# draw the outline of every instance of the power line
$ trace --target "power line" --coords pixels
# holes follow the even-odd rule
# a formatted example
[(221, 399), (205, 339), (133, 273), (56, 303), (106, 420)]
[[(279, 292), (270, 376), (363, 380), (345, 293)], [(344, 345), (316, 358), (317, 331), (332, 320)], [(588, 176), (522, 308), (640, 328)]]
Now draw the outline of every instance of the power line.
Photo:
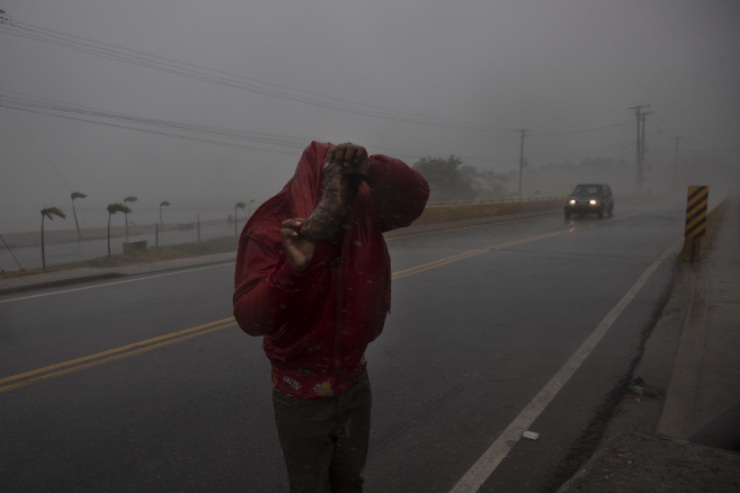
[[(44, 42), (112, 60), (146, 67), (194, 79), (249, 91), (259, 94), (277, 98), (360, 115), (428, 126), (462, 130), (501, 133), (509, 133), (507, 129), (400, 111), (375, 105), (364, 104), (280, 85), (215, 69), (209, 68), (111, 44), (14, 21), (0, 27), (0, 31), (5, 30), (12, 35)], [(534, 134), (531, 137), (548, 137), (583, 134), (626, 125), (630, 122), (621, 122), (597, 127), (561, 132)]]
[[(14, 91), (2, 91), (0, 95), (0, 106), (31, 113), (82, 122), (193, 141), (240, 148), (253, 151), (287, 155), (294, 155), (305, 147), (307, 139), (261, 132), (250, 132), (225, 128), (139, 117), (101, 110), (90, 106), (68, 103), (48, 98), (37, 97)], [(416, 159), (431, 153), (420, 151), (378, 148), (378, 151), (389, 152), (395, 155), (412, 157)], [(463, 160), (491, 163), (491, 157), (461, 156)], [(278, 147), (274, 149), (243, 144), (238, 141), (242, 141)], [(292, 151), (281, 149), (294, 149)]]
[(319, 107), (377, 118), (429, 126), (463, 130), (504, 133), (508, 130), (477, 124), (464, 122), (401, 111), (373, 105), (359, 103), (292, 88), (172, 59), (137, 50), (132, 50), (111, 44), (62, 33), (15, 21), (0, 25), (0, 31), (18, 37), (39, 41), (112, 60), (150, 68), (189, 78), (253, 92), (259, 94)]
[(658, 114), (656, 112), (655, 116), (670, 130), (670, 132), (676, 135), (677, 135), (681, 133), (676, 130), (666, 121)]
[[(36, 98), (16, 93), (5, 93), (0, 96), (0, 106), (43, 115), (131, 130), (216, 144), (233, 146), (255, 151), (283, 154), (294, 154), (278, 150), (235, 143), (217, 139), (227, 139), (297, 149), (305, 148), (305, 141), (296, 137), (288, 137), (260, 132), (246, 132), (223, 128), (188, 124), (133, 116), (103, 111), (87, 106), (73, 105), (44, 98)], [(201, 134), (209, 138), (195, 137), (191, 134)], [(105, 119), (121, 122), (116, 124), (105, 121)]]
[(602, 126), (564, 132), (533, 134), (529, 136), (533, 137), (549, 137), (570, 135), (574, 135), (593, 132), (607, 129), (629, 125), (633, 122), (627, 121), (625, 122), (615, 123)]
[[(193, 79), (248, 91), (258, 94), (344, 112), (408, 123), (461, 130), (502, 133), (507, 133), (511, 130), (411, 113), (350, 101), (292, 88), (201, 66), (111, 44), (47, 29), (20, 22), (9, 21), (0, 25), (0, 32), (42, 42), (115, 61), (142, 66)], [(531, 136), (548, 137), (588, 133), (626, 125), (621, 122), (602, 126), (563, 132), (535, 134)], [(187, 131), (197, 131), (220, 137), (232, 137), (227, 130), (188, 125)], [(133, 118), (133, 122), (159, 126), (177, 127), (177, 124)], [(251, 138), (263, 144), (285, 144), (264, 136), (260, 137), (253, 134)], [(101, 115), (130, 122), (131, 117), (115, 116)], [(265, 152), (271, 151), (250, 146), (238, 146)], [(38, 111), (54, 112), (60, 109), (48, 107)], [(294, 141), (286, 145), (297, 147), (301, 146)], [(123, 125), (114, 125), (122, 128), (139, 129)], [(491, 162), (484, 158), (475, 158), (480, 161)], [(174, 135), (159, 131), (160, 135)], [(200, 138), (201, 141), (220, 143)], [(86, 114), (84, 121), (91, 121)]]
[[(23, 38), (42, 42), (115, 61), (141, 66), (197, 80), (248, 91), (261, 95), (364, 116), (435, 127), (483, 132), (507, 133), (511, 130), (390, 109), (375, 105), (364, 104), (292, 88), (164, 57), (82, 37), (63, 33), (12, 20), (6, 15), (0, 23), (0, 32)], [(169, 122), (118, 115), (108, 113), (78, 116), (81, 121), (91, 122), (95, 118), (111, 118), (124, 121), (128, 125), (105, 125), (144, 131), (130, 126), (131, 123), (165, 127), (172, 130), (203, 133), (211, 137), (245, 139), (263, 144), (294, 147), (302, 147), (296, 140), (285, 142), (282, 137), (251, 133), (249, 137), (242, 133), (236, 134), (232, 130), (194, 125), (185, 125)], [(626, 125), (630, 122), (621, 122), (601, 126), (569, 131), (527, 135), (531, 137), (552, 137), (590, 133)], [(69, 118), (54, 113), (61, 111), (81, 114), (78, 109), (43, 107), (35, 110), (40, 113)], [(266, 149), (250, 146), (236, 146), (263, 152), (274, 152)], [(638, 137), (638, 152), (641, 157), (644, 153), (643, 142)], [(229, 145), (234, 144), (200, 138), (200, 141)], [(185, 137), (165, 132), (156, 132), (162, 135)], [(474, 158), (479, 161), (490, 162), (484, 158)], [(27, 104), (23, 109), (30, 112)]]
[[(60, 172), (54, 163), (43, 148), (34, 137), (33, 135), (22, 122), (13, 111), (12, 112), (8, 107), (8, 111), (27, 135), (29, 138), (39, 150), (44, 157), (47, 162), (53, 170), (70, 194), (72, 193), (70, 188), (67, 184)], [(2, 106), (0, 103), (0, 107)]]

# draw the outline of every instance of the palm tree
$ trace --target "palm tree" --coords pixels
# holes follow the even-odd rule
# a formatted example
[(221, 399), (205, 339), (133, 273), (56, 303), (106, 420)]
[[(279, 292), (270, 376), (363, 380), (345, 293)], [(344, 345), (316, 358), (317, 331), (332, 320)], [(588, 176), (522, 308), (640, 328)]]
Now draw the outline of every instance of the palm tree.
[(78, 237), (81, 241), (82, 237), (81, 232), (79, 225), (75, 207), (75, 199), (80, 198), (86, 198), (87, 196), (86, 194), (79, 192), (72, 192), (71, 196), (73, 211), (73, 215), (75, 220), (76, 228), (78, 233)]
[(160, 203), (159, 210), (160, 226), (160, 230), (163, 231), (164, 230), (162, 218), (162, 207), (165, 206), (169, 206), (171, 205), (170, 202), (166, 201), (164, 201)]
[(108, 222), (107, 233), (107, 237), (108, 257), (110, 258), (111, 254), (110, 241), (110, 232), (111, 216), (117, 212), (122, 212), (126, 214), (133, 212), (126, 205), (119, 203), (112, 203), (107, 206), (107, 210), (109, 215)]
[(44, 230), (44, 221), (47, 217), (52, 221), (54, 216), (60, 217), (65, 220), (66, 216), (59, 208), (55, 207), (51, 207), (49, 208), (44, 208), (40, 211), (42, 216), (41, 231), (42, 262), (42, 267), (45, 271), (46, 266), (45, 261), (45, 253)]
[(127, 215), (132, 212), (127, 206), (128, 201), (129, 202), (135, 202), (138, 200), (136, 196), (128, 196), (123, 200), (123, 204), (122, 204), (127, 210), (128, 211), (124, 212), (125, 216), (126, 235), (126, 239), (128, 240), (129, 232)]
[(245, 203), (240, 201), (235, 204), (234, 224), (235, 235), (237, 235), (237, 223), (238, 225), (237, 209), (243, 209), (247, 206), (246, 205)]

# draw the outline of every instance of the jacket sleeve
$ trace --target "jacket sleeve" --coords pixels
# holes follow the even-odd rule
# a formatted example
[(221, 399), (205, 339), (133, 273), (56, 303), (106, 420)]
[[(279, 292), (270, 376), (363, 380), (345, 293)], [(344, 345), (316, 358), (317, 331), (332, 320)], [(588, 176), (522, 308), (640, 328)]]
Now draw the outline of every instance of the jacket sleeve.
[(272, 335), (283, 326), (288, 319), (290, 308), (305, 282), (304, 276), (294, 270), (287, 260), (281, 248), (277, 248), (258, 236), (247, 235), (241, 239), (235, 273), (235, 289), (233, 297), (234, 316), (241, 329), (251, 336)]
[(429, 194), (429, 187), (427, 182), (421, 174), (401, 161), (384, 155), (372, 155), (370, 159), (370, 166), (364, 182), (370, 187), (377, 214), (380, 218), (382, 230), (386, 231), (410, 225), (424, 210)]

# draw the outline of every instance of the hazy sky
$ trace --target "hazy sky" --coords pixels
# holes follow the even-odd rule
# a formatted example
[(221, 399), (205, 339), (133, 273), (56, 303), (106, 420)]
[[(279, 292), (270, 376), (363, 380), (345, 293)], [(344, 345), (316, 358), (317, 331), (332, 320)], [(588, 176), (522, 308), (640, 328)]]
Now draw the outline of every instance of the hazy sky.
[(10, 20), (0, 24), (0, 170), (0, 233), (36, 227), (41, 207), (55, 205), (71, 213), (70, 192), (84, 191), (85, 220), (92, 225), (105, 221), (104, 206), (133, 194), (140, 199), (134, 208), (154, 210), (163, 199), (172, 202), (172, 210), (225, 210), (238, 201), (267, 199), (289, 179), (302, 147), (311, 140), (351, 141), (365, 145), (371, 153), (390, 153), (412, 164), (421, 157), (457, 155), (480, 170), (510, 171), (518, 166), (520, 129), (531, 130), (525, 144), (526, 159), (532, 166), (597, 157), (634, 161), (636, 124), (633, 106), (650, 104), (647, 126), (650, 159), (673, 160), (674, 136), (680, 136), (681, 159), (711, 159), (737, 163), (740, 156), (740, 2), (733, 0), (482, 0), (453, 2), (437, 0), (203, 1), (0, 0), (0, 8)]

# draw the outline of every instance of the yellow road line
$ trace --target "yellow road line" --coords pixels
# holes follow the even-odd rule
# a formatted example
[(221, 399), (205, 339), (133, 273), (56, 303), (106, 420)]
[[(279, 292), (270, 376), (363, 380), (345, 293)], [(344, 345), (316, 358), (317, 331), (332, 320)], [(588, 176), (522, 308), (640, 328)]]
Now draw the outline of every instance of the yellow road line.
[[(230, 317), (218, 321), (179, 331), (101, 352), (23, 373), (0, 379), (0, 394), (9, 391), (43, 381), (72, 373), (129, 357), (221, 330), (235, 326), (234, 318)], [(6, 385), (1, 385), (9, 382), (16, 382)]]
[[(496, 244), (436, 260), (423, 264), (396, 272), (391, 275), (393, 280), (404, 278), (470, 258), (495, 250), (500, 250), (523, 244), (537, 241), (568, 233), (572, 233), (580, 229), (589, 229), (599, 225), (608, 224), (603, 222), (595, 222), (595, 223), (553, 232), (536, 235), (524, 238)], [(609, 222), (620, 220), (644, 214), (644, 212), (638, 212), (610, 219)]]
[(440, 259), (396, 272), (391, 276), (394, 280), (414, 275), (440, 267), (471, 258), (495, 250), (500, 250), (511, 247), (552, 237), (566, 233), (568, 231), (557, 231), (555, 232), (542, 234), (516, 240), (495, 244), (485, 247), (468, 251), (463, 253)]
[(477, 249), (440, 259), (423, 264), (393, 273), (392, 278), (393, 280), (411, 276), (422, 272), (453, 263), (485, 253), (489, 251), (488, 249)]

